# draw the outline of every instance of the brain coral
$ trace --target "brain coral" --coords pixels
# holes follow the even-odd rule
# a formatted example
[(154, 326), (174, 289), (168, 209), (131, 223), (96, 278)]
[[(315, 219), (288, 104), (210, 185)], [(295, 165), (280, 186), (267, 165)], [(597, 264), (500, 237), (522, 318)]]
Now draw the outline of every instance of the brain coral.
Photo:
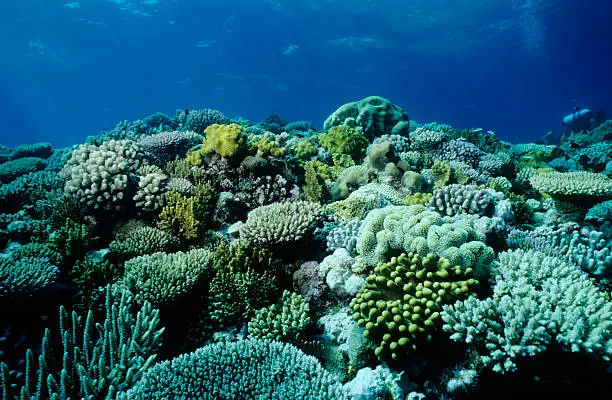
[(385, 134), (395, 134), (408, 136), (409, 126), (409, 119), (406, 112), (386, 99), (378, 96), (370, 96), (358, 101), (345, 104), (340, 107), (325, 120), (324, 129), (328, 130), (335, 126), (346, 125), (354, 128), (359, 126), (363, 129), (363, 133), (370, 139)]

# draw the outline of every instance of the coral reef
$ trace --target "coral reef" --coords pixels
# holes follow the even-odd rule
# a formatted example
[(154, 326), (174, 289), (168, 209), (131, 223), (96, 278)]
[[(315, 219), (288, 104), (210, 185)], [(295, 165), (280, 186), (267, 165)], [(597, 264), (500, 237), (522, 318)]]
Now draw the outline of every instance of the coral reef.
[(47, 142), (0, 148), (0, 399), (150, 399), (183, 398), (434, 399), (493, 398), (508, 390), (509, 396), (538, 393), (550, 397), (550, 387), (587, 396), (610, 381), (612, 346), (612, 167), (611, 120), (594, 129), (562, 135), (559, 145), (511, 144), (480, 128), (460, 129), (445, 124), (409, 122), (407, 112), (382, 97), (372, 96), (341, 106), (326, 119), (322, 131), (308, 121), (289, 122), (274, 113), (259, 121), (227, 116), (214, 109), (179, 110), (172, 117), (158, 112), (136, 121), (120, 121), (115, 127), (66, 149), (55, 149)]

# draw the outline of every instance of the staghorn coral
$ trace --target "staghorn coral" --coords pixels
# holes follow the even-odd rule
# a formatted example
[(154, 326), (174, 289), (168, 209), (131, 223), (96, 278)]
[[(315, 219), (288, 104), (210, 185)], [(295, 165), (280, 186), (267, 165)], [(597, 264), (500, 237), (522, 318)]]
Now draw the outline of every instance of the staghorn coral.
[(88, 400), (103, 398), (114, 398), (117, 392), (129, 389), (154, 362), (161, 343), (163, 328), (159, 329), (159, 320), (158, 311), (147, 302), (139, 308), (136, 315), (132, 315), (132, 298), (129, 292), (106, 289), (105, 317), (100, 323), (96, 323), (91, 309), (87, 314), (83, 325), (83, 318), (73, 311), (69, 317), (66, 307), (60, 306), (58, 341), (52, 336), (50, 330), (46, 329), (41, 346), (42, 352), (36, 363), (34, 353), (31, 349), (26, 352), (25, 378), (22, 385), (13, 385), (8, 380), (6, 363), (0, 364), (0, 398), (53, 399), (61, 399), (76, 398)]
[(451, 334), (451, 339), (468, 343), (475, 351), (482, 366), (498, 373), (511, 372), (517, 370), (517, 357), (534, 356), (544, 351), (555, 341), (566, 351), (587, 353), (608, 361), (612, 355), (612, 305), (585, 274), (574, 266), (554, 257), (535, 251), (516, 250), (501, 253), (499, 266), (495, 271), (495, 284), (492, 297), (481, 300), (474, 298), (456, 302), (453, 306), (445, 305), (442, 314), (445, 331)]

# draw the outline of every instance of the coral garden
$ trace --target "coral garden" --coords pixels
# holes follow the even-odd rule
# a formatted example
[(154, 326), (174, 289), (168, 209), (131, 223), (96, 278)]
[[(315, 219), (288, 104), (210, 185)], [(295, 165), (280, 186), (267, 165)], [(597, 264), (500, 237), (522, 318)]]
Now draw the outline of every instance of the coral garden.
[(560, 398), (599, 392), (612, 382), (612, 120), (592, 131), (568, 132), (558, 145), (507, 143), (479, 129), (463, 130), (437, 123), (419, 124), (387, 99), (374, 96), (343, 105), (328, 117), (321, 132), (305, 121), (284, 121), (274, 114), (257, 123), (209, 109), (182, 111), (171, 117), (158, 112), (142, 120), (122, 123), (71, 148), (57, 149), (45, 142), (0, 149), (0, 399), (419, 399), (512, 398), (537, 394)]

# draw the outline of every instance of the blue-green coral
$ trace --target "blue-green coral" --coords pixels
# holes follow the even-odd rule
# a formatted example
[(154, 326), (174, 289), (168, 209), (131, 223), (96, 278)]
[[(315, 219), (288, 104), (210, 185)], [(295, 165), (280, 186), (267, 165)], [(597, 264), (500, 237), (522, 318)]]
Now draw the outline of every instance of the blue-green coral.
[(492, 296), (483, 300), (470, 298), (453, 306), (445, 305), (442, 317), (445, 323), (444, 330), (448, 332), (453, 340), (467, 343), (476, 351), (483, 366), (499, 373), (516, 371), (518, 357), (534, 356), (544, 351), (556, 342), (566, 351), (590, 354), (609, 362), (612, 355), (612, 304), (597, 288), (589, 277), (575, 266), (560, 259), (535, 251), (514, 250), (499, 254), (500, 263), (494, 274), (496, 279)]
[(206, 346), (195, 351), (158, 364), (151, 368), (133, 388), (117, 396), (117, 400), (148, 399), (152, 400), (173, 399), (200, 399), (204, 400), (249, 398), (258, 399), (277, 399), (282, 400), (303, 399), (322, 400), (331, 399), (338, 400), (347, 399), (341, 384), (331, 374), (326, 371), (314, 357), (306, 355), (294, 346), (280, 342), (250, 339), (231, 343), (223, 342)]
[[(64, 307), (60, 307), (59, 344), (54, 342), (50, 330), (46, 329), (42, 344), (42, 353), (36, 363), (33, 351), (29, 350), (26, 355), (25, 379), (22, 385), (13, 385), (9, 377), (7, 364), (0, 364), (0, 398), (45, 399), (62, 399), (77, 398), (91, 400), (102, 398), (114, 398), (116, 393), (130, 388), (154, 362), (160, 345), (163, 331), (159, 326), (160, 322), (158, 312), (147, 301), (138, 309), (136, 315), (132, 315), (132, 298), (128, 291), (118, 291), (106, 288), (105, 319), (99, 324), (94, 321), (93, 311), (89, 311), (84, 322), (82, 317), (73, 311), (70, 316)], [(59, 354), (62, 362), (56, 364), (54, 354)]]

